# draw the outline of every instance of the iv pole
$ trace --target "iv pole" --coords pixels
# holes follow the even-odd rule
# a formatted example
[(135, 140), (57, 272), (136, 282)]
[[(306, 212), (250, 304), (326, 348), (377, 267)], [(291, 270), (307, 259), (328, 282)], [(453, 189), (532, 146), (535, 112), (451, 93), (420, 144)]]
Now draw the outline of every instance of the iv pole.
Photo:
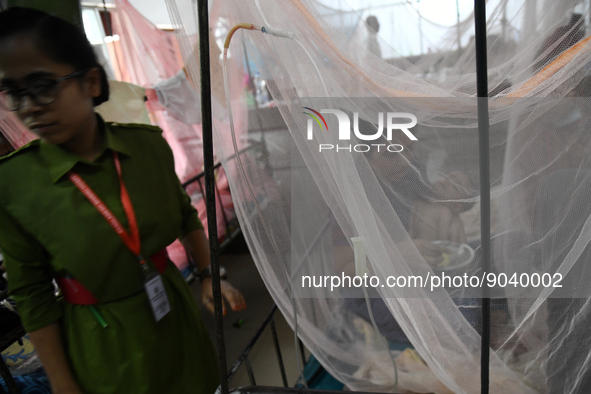
[(221, 393), (228, 394), (226, 353), (223, 326), (222, 303), (219, 262), (219, 246), (217, 232), (214, 167), (211, 100), (211, 84), (210, 71), (208, 1), (197, 1), (198, 12), (200, 60), (201, 102), (202, 124), (205, 182), (205, 193), (208, 223), (209, 242), (215, 315), (220, 375)]
[[(487, 57), (486, 16), (485, 0), (475, 0), (474, 6), (475, 26), (476, 62), (478, 118), (479, 142), (481, 221), (481, 232), (482, 268), (483, 272), (490, 272), (491, 247), (490, 224), (490, 169), (489, 146), (489, 119), (488, 96)], [(490, 304), (490, 293), (486, 285), (482, 290), (481, 300), (482, 316), (481, 367), (481, 394), (489, 394), (490, 340), (491, 331)]]

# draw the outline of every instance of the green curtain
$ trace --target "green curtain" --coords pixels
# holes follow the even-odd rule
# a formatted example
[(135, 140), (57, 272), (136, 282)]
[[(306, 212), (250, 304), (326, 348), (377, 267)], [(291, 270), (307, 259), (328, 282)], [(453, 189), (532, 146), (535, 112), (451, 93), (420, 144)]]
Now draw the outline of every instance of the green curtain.
[(8, 7), (15, 7), (15, 6), (32, 8), (40, 10), (59, 17), (68, 21), (82, 28), (83, 28), (80, 5), (78, 0), (8, 0)]

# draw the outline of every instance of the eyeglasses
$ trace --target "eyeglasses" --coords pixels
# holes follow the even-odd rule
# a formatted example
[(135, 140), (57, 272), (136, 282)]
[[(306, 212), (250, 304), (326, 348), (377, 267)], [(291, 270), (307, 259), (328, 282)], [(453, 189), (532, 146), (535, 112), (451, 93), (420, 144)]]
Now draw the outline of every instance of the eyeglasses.
[(26, 83), (26, 87), (22, 88), (18, 88), (9, 86), (0, 86), (0, 105), (6, 109), (12, 111), (18, 111), (22, 106), (25, 97), (29, 96), (34, 103), (38, 105), (48, 105), (54, 103), (59, 93), (59, 84), (63, 81), (81, 76), (89, 70), (80, 70), (59, 78), (43, 78), (32, 80)]

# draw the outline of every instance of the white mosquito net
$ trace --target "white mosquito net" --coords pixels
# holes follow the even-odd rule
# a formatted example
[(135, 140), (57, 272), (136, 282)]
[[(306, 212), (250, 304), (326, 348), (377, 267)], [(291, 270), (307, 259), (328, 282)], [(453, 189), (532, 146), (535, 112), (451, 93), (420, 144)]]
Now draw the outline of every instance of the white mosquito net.
[[(267, 153), (228, 160), (235, 152), (229, 130), (214, 130), (217, 156), (224, 162), (240, 222), (255, 263), (282, 313), (297, 331), (300, 338), (329, 372), (353, 390), (440, 393), (476, 393), (480, 391), (481, 295), (484, 287), (491, 291), (491, 393), (591, 393), (589, 271), (591, 171), (589, 125), (591, 47), (588, 43), (589, 1), (534, 0), (487, 2), (488, 76), (490, 122), (491, 266), (486, 273), (481, 266), (480, 197), (476, 71), (473, 14), (447, 28), (424, 19), (411, 1), (397, 6), (394, 13), (375, 9), (378, 19), (390, 18), (398, 37), (389, 45), (371, 31), (363, 15), (352, 11), (347, 2), (302, 0), (246, 1), (217, 0), (210, 5), (210, 28), (221, 46), (232, 25), (249, 22), (270, 32), (239, 30), (231, 41), (227, 57), (229, 84), (244, 83), (244, 74), (256, 75), (259, 103), (250, 109), (249, 138), (266, 142)], [(190, 0), (166, 0), (193, 83), (199, 85), (199, 62), (192, 54), (197, 32), (196, 4)], [(229, 97), (232, 108), (244, 108), (249, 100), (246, 95)], [(410, 53), (410, 44), (420, 32), (421, 54)], [(214, 73), (211, 86), (224, 86), (221, 77)], [(268, 102), (261, 79), (271, 95)], [(218, 68), (222, 58), (211, 58)], [(367, 284), (359, 285), (365, 271)]]

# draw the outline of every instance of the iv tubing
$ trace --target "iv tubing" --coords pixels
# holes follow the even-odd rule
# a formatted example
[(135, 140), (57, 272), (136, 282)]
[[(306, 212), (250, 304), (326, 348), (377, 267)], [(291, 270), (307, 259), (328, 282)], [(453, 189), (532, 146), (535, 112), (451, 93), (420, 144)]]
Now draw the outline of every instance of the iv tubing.
[[(234, 26), (229, 32), (224, 44), (223, 61), (223, 69), (224, 85), (226, 97), (226, 104), (228, 109), (230, 126), (233, 146), (235, 151), (239, 169), (260, 216), (264, 228), (267, 234), (271, 234), (263, 217), (261, 210), (251, 186), (246, 176), (241, 159), (237, 153), (238, 151), (232, 114), (227, 73), (227, 54), (232, 36), (238, 29), (259, 30), (263, 33), (270, 34), (279, 37), (293, 39), (301, 48), (305, 53), (313, 65), (321, 82), (322, 86), (327, 98), (329, 97), (328, 91), (319, 69), (310, 54), (301, 42), (297, 39), (293, 33), (276, 30), (264, 26), (260, 27), (253, 24), (245, 23), (241, 23)], [(291, 279), (286, 271), (288, 279), (288, 286), (290, 293), (294, 318), (295, 344), (297, 348), (297, 314), (295, 302), (291, 296)], [(370, 318), (375, 331), (379, 336), (380, 334), (374, 318), (366, 289), (363, 289)], [(397, 391), (398, 381), (398, 373), (395, 361), (390, 352), (386, 340), (382, 338), (386, 346), (386, 350), (392, 359), (395, 378), (393, 392)], [(300, 353), (296, 351), (298, 358), (298, 368), (305, 387), (308, 388), (307, 382), (303, 374), (301, 367)], [(280, 252), (272, 239), (272, 244), (276, 254), (279, 256)]]
[(389, 349), (389, 345), (387, 341), (380, 332), (377, 325), (375, 320), (367, 291), (365, 286), (362, 287), (366, 304), (368, 311), (369, 316), (373, 327), (377, 335), (381, 340), (384, 345), (389, 356), (393, 364), (394, 376), (394, 384), (392, 392), (396, 393), (398, 385), (398, 373), (396, 363), (391, 351)]
[[(261, 222), (267, 234), (272, 234), (267, 226), (266, 222), (263, 218), (262, 212), (252, 188), (244, 171), (244, 168), (238, 151), (232, 114), (227, 73), (227, 54), (230, 42), (233, 35), (238, 29), (243, 28), (249, 30), (260, 30), (266, 32), (264, 28), (259, 28), (252, 24), (242, 23), (234, 26), (229, 32), (224, 45), (223, 58), (223, 69), (224, 85), (226, 97), (226, 103), (228, 110), (229, 120), (233, 146), (235, 151), (239, 170), (246, 184), (250, 194), (255, 204), (257, 210), (261, 218)], [(286, 270), (286, 276), (288, 280), (288, 287), (290, 291), (290, 298), (292, 306), (294, 318), (295, 344), (297, 348), (297, 312), (295, 302), (291, 294), (291, 279)], [(296, 351), (298, 361), (297, 363), (299, 372), (305, 387), (309, 388), (301, 367), (302, 361), (299, 352)], [(272, 237), (271, 242), (275, 252), (278, 257), (281, 255)], [(269, 31), (268, 34), (278, 35), (278, 32), (273, 31)], [(281, 34), (281, 37), (288, 37), (288, 35)]]
[(261, 30), (261, 27), (259, 27), (253, 24), (247, 23), (241, 23), (236, 25), (229, 31), (224, 44), (224, 55), (229, 47), (230, 43), (230, 42), (234, 34), (238, 29), (257, 30)]
[[(365, 285), (362, 288), (370, 320), (377, 336), (388, 354), (392, 362), (394, 373), (394, 383), (392, 392), (394, 393), (397, 391), (398, 383), (398, 373), (395, 359), (390, 351), (387, 339), (381, 334), (374, 317), (369, 297)], [(365, 239), (362, 237), (354, 237), (350, 239), (353, 242), (355, 266), (355, 272), (356, 276), (362, 276), (368, 273), (366, 261), (366, 250)]]

